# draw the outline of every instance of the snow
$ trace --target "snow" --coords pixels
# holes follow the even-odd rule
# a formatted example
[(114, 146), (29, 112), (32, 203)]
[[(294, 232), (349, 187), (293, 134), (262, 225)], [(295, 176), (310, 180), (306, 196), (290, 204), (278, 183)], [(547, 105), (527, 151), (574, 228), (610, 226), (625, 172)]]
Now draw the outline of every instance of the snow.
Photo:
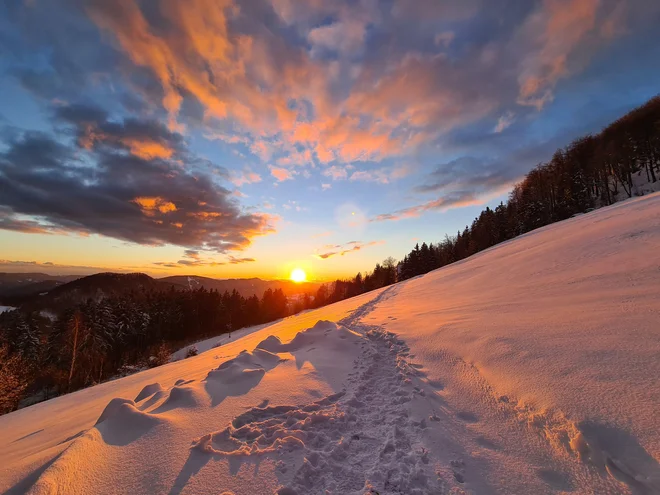
[(298, 494), (579, 493), (660, 493), (660, 262), (660, 193), (624, 202), (540, 229), (463, 261), (406, 282), (232, 336), (232, 340), (201, 354), (23, 409), (0, 418), (0, 491), (36, 493)]
[(9, 306), (4, 306), (0, 305), (0, 313), (11, 311), (17, 308)]
[(178, 350), (171, 355), (171, 360), (175, 361), (186, 358), (187, 351), (194, 347), (200, 353), (219, 347), (226, 344), (231, 341), (234, 341), (269, 326), (273, 325), (273, 323), (269, 323), (243, 328), (188, 345)]

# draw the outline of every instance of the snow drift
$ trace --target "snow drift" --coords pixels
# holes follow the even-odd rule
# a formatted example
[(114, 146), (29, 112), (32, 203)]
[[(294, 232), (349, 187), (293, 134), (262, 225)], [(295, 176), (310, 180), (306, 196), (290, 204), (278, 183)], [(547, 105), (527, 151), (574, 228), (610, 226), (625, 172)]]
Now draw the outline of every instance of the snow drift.
[(424, 276), (261, 328), (242, 332), (241, 337), (194, 357), (42, 403), (0, 418), (0, 490), (10, 493), (211, 493), (300, 495), (304, 494), (571, 493), (660, 494), (660, 255), (660, 194), (619, 204), (544, 228)]

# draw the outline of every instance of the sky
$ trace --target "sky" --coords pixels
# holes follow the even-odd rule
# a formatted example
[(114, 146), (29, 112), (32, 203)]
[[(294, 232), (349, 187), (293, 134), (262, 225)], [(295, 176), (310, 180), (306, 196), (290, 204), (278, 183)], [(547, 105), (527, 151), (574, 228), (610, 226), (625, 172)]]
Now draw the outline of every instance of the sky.
[(576, 137), (599, 129), (660, 92), (660, 3), (649, 0), (252, 0), (246, 3), (232, 0), (4, 0), (0, 5), (0, 271), (39, 271), (54, 274), (84, 274), (107, 270), (145, 272), (155, 276), (195, 274), (220, 278), (247, 277), (286, 278), (293, 268), (302, 267), (313, 280), (326, 280), (366, 271), (390, 255), (399, 260), (419, 241), (436, 242), (471, 223), (483, 208), (504, 202), (515, 181)]

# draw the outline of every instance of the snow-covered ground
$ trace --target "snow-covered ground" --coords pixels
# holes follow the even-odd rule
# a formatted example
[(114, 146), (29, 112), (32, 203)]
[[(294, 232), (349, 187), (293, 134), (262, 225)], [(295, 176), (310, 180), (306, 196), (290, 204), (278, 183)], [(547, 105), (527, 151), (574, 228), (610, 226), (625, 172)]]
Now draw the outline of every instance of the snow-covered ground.
[(243, 328), (227, 333), (188, 345), (172, 353), (171, 360), (175, 361), (186, 358), (187, 353), (189, 349), (194, 348), (200, 353), (205, 352), (211, 349), (219, 347), (233, 341), (240, 339), (245, 336), (272, 325), (274, 324), (272, 323)]
[(42, 403), (0, 418), (0, 491), (38, 493), (293, 494), (592, 493), (660, 493), (660, 194), (637, 198), (547, 227), (416, 279), (278, 322), (196, 356)]

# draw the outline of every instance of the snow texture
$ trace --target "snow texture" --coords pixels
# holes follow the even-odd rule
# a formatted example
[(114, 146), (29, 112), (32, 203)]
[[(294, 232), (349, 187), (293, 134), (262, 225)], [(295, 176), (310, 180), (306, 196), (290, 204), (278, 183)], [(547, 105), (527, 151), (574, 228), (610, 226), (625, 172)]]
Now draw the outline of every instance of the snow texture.
[(203, 347), (200, 355), (45, 402), (0, 418), (0, 492), (39, 494), (63, 493), (264, 494), (293, 495), (324, 494), (534, 494), (573, 493), (660, 494), (660, 256), (660, 193), (595, 211), (536, 231), (429, 274), (261, 328), (248, 329), (220, 347)]

